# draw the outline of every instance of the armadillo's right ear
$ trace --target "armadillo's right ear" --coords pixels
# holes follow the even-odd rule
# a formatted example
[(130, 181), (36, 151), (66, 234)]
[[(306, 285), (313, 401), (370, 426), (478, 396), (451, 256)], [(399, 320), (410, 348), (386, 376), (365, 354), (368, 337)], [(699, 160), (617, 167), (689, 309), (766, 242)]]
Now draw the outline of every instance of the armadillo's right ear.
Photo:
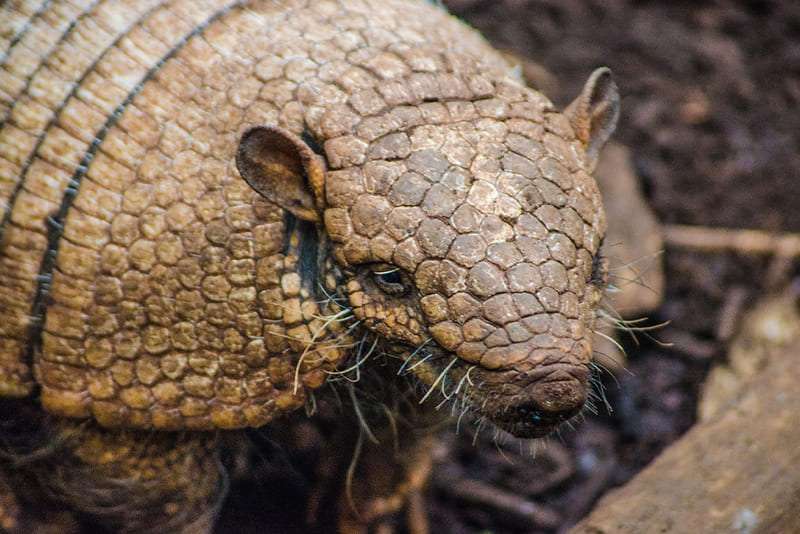
[(248, 130), (243, 134), (236, 157), (236, 163), (240, 174), (251, 187), (265, 198), (304, 220), (316, 222), (321, 220), (321, 207), (318, 203), (318, 199), (322, 199), (325, 171), (325, 163), (302, 139), (292, 133), (277, 127), (255, 127)]
[(619, 92), (609, 68), (597, 68), (590, 76), (577, 98), (565, 109), (564, 114), (570, 122), (578, 138), (585, 148), (589, 170), (593, 170), (599, 157), (599, 152), (608, 140), (615, 129), (619, 115), (620, 101)]

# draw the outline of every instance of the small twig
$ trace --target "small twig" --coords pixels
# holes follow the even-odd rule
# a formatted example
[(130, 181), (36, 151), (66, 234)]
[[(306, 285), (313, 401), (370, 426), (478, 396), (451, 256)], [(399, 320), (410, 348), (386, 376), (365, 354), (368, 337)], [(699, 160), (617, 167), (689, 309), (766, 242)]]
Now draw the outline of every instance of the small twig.
[(556, 511), (546, 506), (541, 505), (502, 489), (472, 478), (463, 478), (454, 474), (446, 475), (440, 471), (435, 473), (434, 480), (438, 489), (460, 500), (481, 506), (485, 506), (505, 514), (512, 515), (527, 524), (549, 529), (556, 528), (561, 522), (561, 517)]
[(736, 328), (747, 301), (748, 293), (747, 289), (742, 286), (734, 286), (728, 291), (719, 315), (716, 331), (716, 338), (721, 341), (726, 342), (730, 340), (736, 332)]
[(665, 225), (663, 229), (665, 242), (668, 246), (693, 249), (708, 252), (733, 252), (752, 255), (773, 255), (788, 258), (800, 258), (800, 233), (773, 233), (757, 230), (746, 230), (700, 226), (676, 225)]
[(695, 360), (701, 361), (711, 359), (717, 354), (718, 348), (718, 344), (714, 342), (704, 340), (685, 330), (674, 328), (663, 331), (663, 336), (671, 341), (673, 347)]

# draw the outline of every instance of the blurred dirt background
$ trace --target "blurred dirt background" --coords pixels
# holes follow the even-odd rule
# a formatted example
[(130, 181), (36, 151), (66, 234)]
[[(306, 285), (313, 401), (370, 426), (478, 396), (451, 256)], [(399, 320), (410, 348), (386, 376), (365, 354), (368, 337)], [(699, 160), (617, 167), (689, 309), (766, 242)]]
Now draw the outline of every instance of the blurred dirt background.
[[(570, 101), (595, 66), (608, 65), (614, 72), (622, 94), (622, 115), (616, 139), (630, 147), (647, 199), (663, 223), (761, 229), (778, 232), (800, 232), (800, 2), (758, 1), (671, 2), (616, 0), (453, 0), (444, 2), (453, 13), (481, 30), (495, 45), (542, 63), (559, 81), (551, 97), (560, 106)], [(722, 361), (739, 317), (747, 304), (793, 273), (767, 258), (749, 258), (728, 253), (695, 253), (668, 247), (662, 257), (666, 268), (666, 298), (647, 324), (670, 322), (654, 335), (668, 347), (642, 336), (622, 339), (629, 355), (627, 370), (603, 379), (611, 411), (601, 407), (599, 414), (539, 446), (535, 454), (516, 443), (493, 444), (491, 432), (473, 444), (472, 434), (445, 432), (436, 476), (429, 489), (428, 502), (433, 532), (495, 533), (562, 532), (586, 514), (602, 493), (627, 481), (695, 422), (698, 390), (712, 364)], [(289, 454), (265, 431), (250, 433), (260, 452), (249, 477), (235, 478), (217, 532), (304, 532), (302, 500), (312, 475), (296, 466), (314, 462), (315, 440), (324, 439), (324, 432), (301, 423), (294, 438), (307, 444)]]

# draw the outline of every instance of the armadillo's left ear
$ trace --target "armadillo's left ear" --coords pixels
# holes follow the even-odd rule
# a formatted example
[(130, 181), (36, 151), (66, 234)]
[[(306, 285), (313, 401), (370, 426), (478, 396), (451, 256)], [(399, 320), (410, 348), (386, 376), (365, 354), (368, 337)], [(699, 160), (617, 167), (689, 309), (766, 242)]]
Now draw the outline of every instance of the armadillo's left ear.
[(292, 133), (277, 127), (255, 127), (248, 130), (243, 134), (236, 157), (237, 168), (244, 179), (253, 189), (267, 199), (285, 209), (301, 219), (316, 222), (321, 220), (320, 207), (316, 200), (322, 198), (324, 184), (325, 168), (323, 160), (300, 138)]
[(620, 100), (618, 89), (613, 79), (610, 69), (603, 67), (595, 70), (590, 76), (580, 94), (566, 109), (564, 113), (569, 120), (578, 138), (585, 147), (588, 165), (592, 171), (596, 165), (600, 151), (612, 134), (616, 126), (619, 115)]

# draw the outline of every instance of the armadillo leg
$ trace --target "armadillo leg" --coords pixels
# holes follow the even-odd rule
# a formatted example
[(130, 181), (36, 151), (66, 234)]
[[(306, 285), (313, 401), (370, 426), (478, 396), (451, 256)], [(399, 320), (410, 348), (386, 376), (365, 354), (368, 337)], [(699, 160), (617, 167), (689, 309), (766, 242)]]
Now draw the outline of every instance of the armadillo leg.
[(339, 501), (339, 531), (346, 534), (366, 533), (371, 531), (386, 532), (405, 531), (414, 534), (428, 534), (427, 515), (419, 510), (425, 486), (428, 480), (432, 463), (431, 450), (434, 437), (428, 436), (403, 443), (394, 451), (393, 462), (387, 462), (387, 443), (367, 444), (354, 465), (357, 476), (345, 480), (345, 489)]
[(209, 532), (224, 494), (225, 476), (219, 461), (215, 434), (197, 432), (187, 433), (117, 430), (104, 429), (89, 421), (55, 421), (51, 419), (43, 422), (34, 444), (21, 454), (5, 456), (16, 475), (35, 481), (42, 496), (89, 518), (91, 522), (115, 532)]
[(164, 433), (141, 431), (110, 431), (87, 423), (59, 422), (60, 430), (75, 435), (66, 440), (68, 456), (59, 459), (52, 471), (45, 472), (43, 482), (62, 500), (78, 510), (93, 516), (101, 523), (115, 530), (130, 531), (162, 531), (205, 532), (211, 529), (220, 502), (224, 494), (224, 473), (217, 457), (215, 436), (202, 433)]
[[(407, 532), (411, 534), (425, 534), (429, 532), (423, 497), (432, 467), (433, 454), (442, 417), (440, 412), (420, 407), (417, 400), (406, 398), (403, 393), (387, 386), (387, 377), (379, 374), (385, 372), (392, 376), (396, 374), (395, 370), (364, 373), (359, 384), (367, 391), (383, 392), (366, 398), (351, 390), (351, 405), (345, 404), (345, 413), (339, 413), (335, 425), (325, 424), (328, 415), (322, 408), (316, 419), (335, 431), (328, 435), (317, 466), (316, 486), (310, 497), (307, 519), (310, 523), (323, 524), (337, 523), (337, 531), (344, 534)], [(335, 511), (336, 517), (325, 516), (326, 510)]]

